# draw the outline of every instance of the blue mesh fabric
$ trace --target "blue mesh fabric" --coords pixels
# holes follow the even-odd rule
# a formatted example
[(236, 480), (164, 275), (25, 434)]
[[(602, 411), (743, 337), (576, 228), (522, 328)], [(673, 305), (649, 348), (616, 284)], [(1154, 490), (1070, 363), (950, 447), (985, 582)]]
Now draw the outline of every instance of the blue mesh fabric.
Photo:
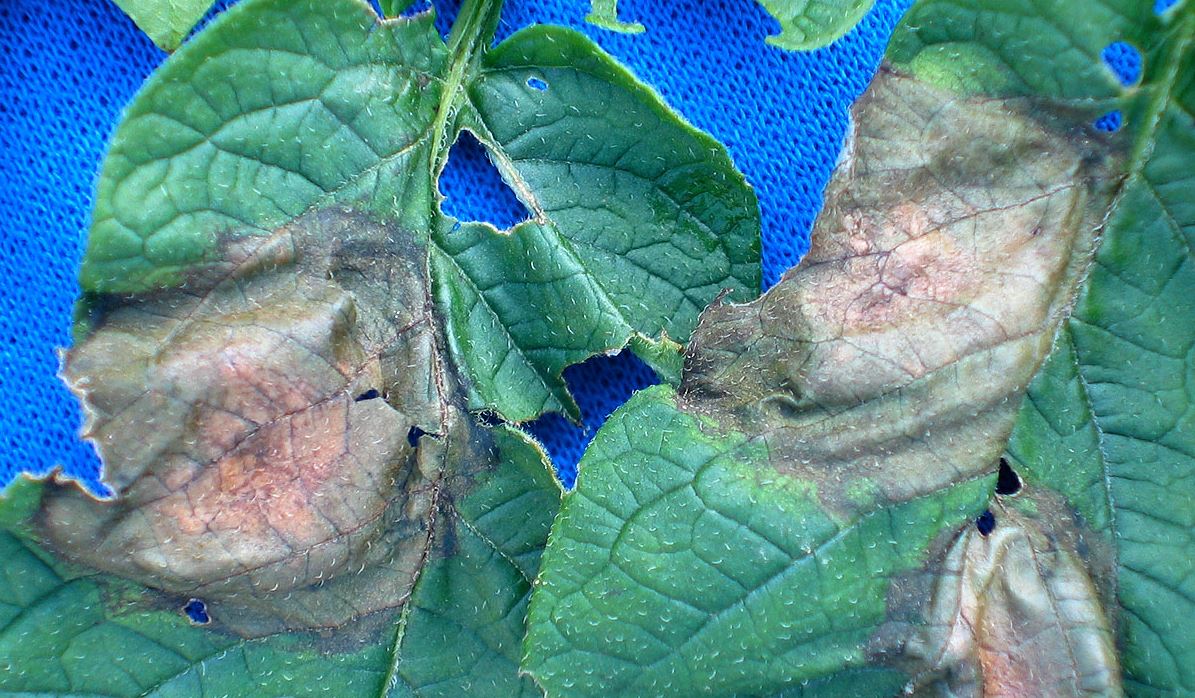
[[(77, 265), (82, 252), (95, 174), (123, 106), (164, 55), (108, 0), (77, 0), (52, 11), (42, 0), (1, 0), (0, 11), (0, 167), (4, 182), (0, 193), (0, 486), (19, 471), (44, 472), (56, 465), (98, 490), (98, 461), (90, 447), (77, 438), (81, 417), (75, 400), (57, 378), (58, 350), (68, 344)], [(880, 0), (859, 26), (835, 45), (813, 53), (790, 53), (766, 46), (763, 39), (779, 27), (753, 0), (622, 0), (622, 16), (646, 24), (648, 33), (629, 37), (586, 26), (587, 0), (507, 0), (499, 38), (536, 21), (579, 28), (620, 59), (690, 121), (722, 141), (758, 193), (762, 210), (764, 280), (770, 286), (802, 256), (846, 127), (848, 106), (868, 83), (892, 29), (909, 0)], [(583, 447), (608, 414), (635, 390), (653, 382), (652, 373), (632, 356), (596, 358), (565, 373), (586, 416), (581, 427), (551, 415), (530, 426), (552, 456), (565, 483), (571, 485)], [(441, 186), (449, 198), (448, 209), (461, 216), (508, 223), (521, 217), (520, 208), (490, 170), (478, 145), (463, 142), (453, 153)], [(445, 29), (460, 1), (435, 2)], [(1114, 49), (1108, 60), (1132, 54)]]

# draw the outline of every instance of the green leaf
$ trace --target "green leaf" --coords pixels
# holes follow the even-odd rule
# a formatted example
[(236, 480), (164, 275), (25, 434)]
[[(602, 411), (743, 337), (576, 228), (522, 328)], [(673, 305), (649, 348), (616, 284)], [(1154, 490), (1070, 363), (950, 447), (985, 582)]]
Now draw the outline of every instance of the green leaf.
[[(949, 490), (927, 492), (892, 507), (875, 507), (856, 515), (824, 505), (821, 484), (795, 479), (769, 460), (769, 445), (736, 431), (725, 432), (678, 408), (672, 389), (661, 385), (638, 393), (612, 416), (584, 454), (575, 491), (567, 495), (553, 531), (530, 613), (525, 666), (550, 695), (768, 695), (801, 679), (827, 675), (843, 665), (863, 663), (868, 636), (884, 615), (889, 578), (916, 571), (942, 525), (960, 525), (982, 507), (992, 482), (986, 477)], [(858, 690), (892, 684), (891, 677), (879, 672), (859, 680)], [(876, 483), (860, 482), (855, 496), (874, 499)]]
[(414, 4), (415, 0), (379, 0), (379, 8), (381, 9), (383, 17), (388, 18), (398, 17), (412, 5)]
[(1040, 95), (1051, 100), (1096, 109), (1105, 108), (1125, 92), (1101, 58), (1102, 51), (1115, 40), (1125, 41), (1143, 48), (1157, 40), (1159, 24), (1149, 5), (1131, 0), (1100, 0), (1088, 3), (1063, 0), (1036, 3), (1031, 0), (920, 0), (911, 8), (891, 41), (886, 59), (925, 80), (964, 94)]
[(1188, 581), (1195, 572), (1195, 523), (1189, 503), (1195, 498), (1195, 391), (1189, 379), (1195, 366), (1195, 206), (1195, 182), (1190, 165), (1195, 159), (1195, 55), (1195, 6), (1188, 2), (1168, 15), (1156, 41), (1146, 44), (1145, 71), (1140, 87), (1122, 99), (1126, 120), (1123, 139), (1131, 155), (1125, 179), (1088, 279), (1047, 367), (1032, 384), (1008, 451), (1026, 481), (1058, 490), (1115, 550), (1115, 590), (1121, 608), (1120, 637), (1128, 690), (1136, 695), (1195, 694), (1195, 630), (1180, 620), (1195, 614), (1195, 591)]
[[(874, 0), (759, 0), (760, 4), (780, 23), (781, 33), (767, 37), (767, 43), (786, 50), (813, 50), (827, 46), (840, 38), (853, 28), (874, 5)], [(628, 23), (618, 19), (617, 0), (591, 0), (592, 6), (591, 11), (586, 17), (586, 21), (596, 26), (622, 33), (642, 33), (646, 28), (639, 22)]]
[(170, 51), (177, 49), (186, 37), (214, 3), (214, 0), (113, 0), (136, 24), (145, 33), (163, 50)]
[[(745, 298), (759, 286), (756, 199), (719, 144), (685, 123), (608, 56), (574, 32), (530, 29), (490, 49), (501, 2), (467, 1), (446, 44), (428, 14), (385, 20), (359, 0), (246, 0), (223, 14), (154, 73), (124, 114), (101, 172), (81, 280), (75, 344), (65, 356), (62, 376), (84, 404), (86, 437), (96, 443), (111, 500), (52, 482), (31, 494), (26, 484), (0, 507), (13, 555), (3, 574), (41, 580), (35, 592), (11, 598), (14, 619), (39, 618), (0, 634), (14, 658), (0, 685), (13, 691), (258, 695), (538, 695), (539, 689), (516, 673), (526, 602), (560, 493), (539, 446), (511, 427), (485, 428), (468, 411), (487, 410), (514, 422), (575, 406), (560, 376), (569, 364), (633, 343), (668, 367), (660, 346), (690, 333), (701, 306), (727, 288)], [(463, 129), (474, 131), (532, 215), (509, 231), (445, 216), (436, 182)], [(79, 633), (130, 634), (128, 642), (78, 649), (50, 618), (67, 617)], [(158, 648), (147, 666), (125, 667), (137, 654), (113, 656), (129, 645)], [(198, 630), (182, 618), (182, 608), (211, 624)]]
[(36, 541), (35, 527), (16, 521), (39, 485), (20, 479), (0, 499), (6, 530), (0, 532), (5, 584), (0, 585), (0, 693), (125, 696), (251, 695), (256, 696), (447, 696), (540, 695), (537, 689), (516, 674), (518, 649), (530, 584), (560, 492), (540, 449), (519, 432), (504, 427), (493, 434), (506, 457), (472, 481), (455, 486), (456, 503), (443, 503), (425, 571), (404, 611), (386, 611), (358, 620), (336, 632), (295, 632), (248, 639), (231, 632), (225, 618), (210, 604), (211, 625), (193, 624), (180, 609), (189, 600), (59, 561)]
[[(758, 302), (707, 309), (686, 352), (686, 370), (676, 395), (661, 387), (634, 397), (598, 433), (554, 527), (530, 610), (524, 666), (551, 694), (786, 695), (809, 682), (846, 682), (852, 694), (882, 696), (899, 689), (969, 695), (1185, 695), (1195, 692), (1195, 635), (1186, 621), (1193, 607), (1195, 435), (1191, 383), (1195, 320), (1195, 184), (1188, 163), (1195, 162), (1195, 11), (1189, 2), (1158, 18), (1147, 4), (922, 0), (897, 31), (885, 66), (853, 110), (854, 131), (831, 184), (809, 256)], [(1100, 59), (1103, 49), (1118, 39), (1133, 42), (1146, 57), (1141, 83), (1124, 89)], [(1003, 454), (1024, 479), (1020, 493), (994, 495), (992, 477)], [(1093, 130), (1095, 116), (1121, 108), (1126, 126), (1112, 136)], [(908, 515), (908, 508), (941, 499), (953, 504)], [(861, 533), (876, 518), (887, 528)], [(959, 526), (985, 510), (975, 527)]]
[(591, 12), (584, 19), (591, 24), (610, 30), (622, 33), (636, 34), (645, 31), (645, 27), (640, 22), (625, 22), (618, 19), (617, 4), (619, 0), (591, 0), (592, 4)]
[(780, 22), (781, 32), (766, 39), (769, 44), (788, 50), (801, 51), (817, 49), (829, 45), (840, 38), (853, 28), (874, 5), (874, 0), (759, 0), (760, 4)]
[[(88, 293), (115, 294), (178, 286), (228, 257), (231, 246), (252, 246), (313, 211), (344, 207), (405, 231), (430, 259), (431, 286), (454, 364), (462, 371), (471, 409), (489, 409), (514, 422), (531, 419), (546, 411), (577, 412), (560, 375), (564, 368), (597, 353), (618, 351), (636, 334), (686, 339), (702, 307), (724, 288), (743, 301), (759, 289), (759, 222), (756, 198), (719, 144), (691, 127), (591, 42), (566, 29), (537, 27), (516, 34), (492, 52), (483, 50), (489, 35), (478, 34), (449, 52), (436, 34), (430, 15), (381, 21), (360, 1), (335, 0), (335, 8), (316, 3), (249, 2), (235, 9), (155, 74), (141, 91), (114, 137), (101, 177), (81, 282)], [(441, 212), (435, 182), (460, 129), (473, 130), (532, 217), (502, 234), (484, 223), (458, 223)], [(497, 19), (493, 5), (475, 13), (478, 33)]]

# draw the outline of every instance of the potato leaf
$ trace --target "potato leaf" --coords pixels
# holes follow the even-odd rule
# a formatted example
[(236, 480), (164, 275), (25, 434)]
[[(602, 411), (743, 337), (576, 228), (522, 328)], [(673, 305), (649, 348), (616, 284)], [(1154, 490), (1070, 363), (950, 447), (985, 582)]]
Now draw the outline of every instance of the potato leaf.
[(165, 51), (175, 51), (214, 3), (214, 0), (113, 0), (155, 44)]
[(586, 16), (586, 21), (594, 25), (617, 32), (634, 34), (645, 32), (645, 26), (638, 22), (625, 22), (618, 18), (617, 4), (619, 0), (592, 0), (591, 12)]
[[(629, 344), (665, 369), (706, 303), (725, 289), (748, 298), (758, 286), (758, 212), (753, 194), (719, 145), (688, 125), (598, 48), (573, 31), (536, 26), (490, 49), (501, 2), (468, 1), (446, 43), (429, 14), (382, 20), (361, 0), (246, 0), (225, 13), (157, 70), (127, 110), (101, 171), (81, 283), (75, 346), (65, 354), (63, 376), (85, 407), (84, 435), (95, 442), (113, 498), (98, 501), (71, 484), (22, 485), (0, 505), (6, 577), (17, 581), (0, 601), (0, 690), (29, 693), (296, 695), (536, 695), (539, 689), (515, 671), (528, 594), (560, 492), (539, 446), (513, 427), (485, 428), (470, 409), (520, 422), (550, 410), (577, 411), (560, 375), (567, 365)], [(473, 132), (529, 210), (528, 220), (503, 232), (484, 222), (458, 222), (442, 212), (436, 182), (459, 133)], [(153, 651), (146, 662), (130, 646)]]
[[(520, 32), (492, 51), (486, 50), (497, 10), (492, 1), (460, 22), (447, 48), (435, 32), (430, 14), (380, 21), (362, 1), (334, 0), (334, 4), (251, 1), (235, 7), (153, 75), (127, 112), (101, 173), (81, 283), (88, 294), (140, 294), (163, 288), (196, 289), (195, 277), (260, 244), (312, 213), (331, 208), (349, 209), (404, 234), (428, 261), (433, 300), (473, 409), (488, 409), (516, 422), (553, 410), (577, 411), (559, 373), (594, 354), (619, 350), (635, 335), (686, 340), (702, 307), (725, 287), (746, 300), (759, 289), (757, 201), (719, 144), (686, 124), (595, 45), (573, 31), (541, 26)], [(457, 221), (440, 212), (435, 182), (461, 129), (473, 131), (529, 212), (529, 220), (501, 233), (485, 223)]]
[(829, 45), (850, 31), (874, 5), (874, 0), (759, 0), (764, 7), (780, 23), (781, 33), (766, 38), (768, 43), (787, 50), (813, 50)]
[[(786, 50), (813, 50), (829, 45), (850, 31), (874, 5), (874, 0), (759, 0), (760, 4), (780, 23), (781, 32), (766, 39), (768, 43)], [(617, 0), (591, 0), (592, 8), (585, 20), (596, 26), (623, 33), (642, 33), (645, 29), (640, 22), (626, 22), (618, 19)]]
[[(489, 441), (504, 454), (498, 461), (472, 457), (486, 472), (446, 479), (441, 486), (453, 495), (437, 498), (434, 531), (425, 531), (424, 570), (414, 584), (397, 572), (328, 568), (324, 585), (276, 594), (277, 604), (299, 612), (365, 613), (339, 625), (257, 636), (244, 635), (247, 618), (238, 601), (163, 593), (128, 580), (62, 561), (39, 542), (44, 522), (34, 513), (47, 485), (19, 478), (0, 499), (0, 552), (6, 584), (0, 586), (0, 693), (30, 695), (179, 696), (223, 695), (238, 696), (532, 696), (541, 694), (530, 682), (517, 676), (518, 649), (531, 582), (560, 491), (540, 450), (520, 433), (503, 427)], [(362, 605), (404, 589), (404, 607), (370, 611)]]
[[(954, 695), (1164, 695), (1195, 691), (1195, 636), (1191, 632), (1191, 483), (1195, 481), (1191, 380), (1195, 283), (1191, 163), (1195, 158), (1194, 10), (1188, 3), (1157, 17), (1146, 4), (921, 0), (897, 29), (885, 66), (853, 110), (854, 130), (827, 194), (808, 258), (758, 301), (707, 310), (688, 348), (681, 388), (646, 390), (618, 411), (596, 437), (554, 526), (530, 612), (524, 666), (553, 695), (638, 694), (795, 695), (819, 691), (883, 696), (903, 690)], [(1133, 42), (1146, 57), (1141, 84), (1123, 88), (1099, 57), (1113, 41)], [(1126, 125), (1111, 136), (1091, 127), (1096, 116), (1118, 107)], [(1005, 453), (1023, 485), (995, 492), (998, 464)]]

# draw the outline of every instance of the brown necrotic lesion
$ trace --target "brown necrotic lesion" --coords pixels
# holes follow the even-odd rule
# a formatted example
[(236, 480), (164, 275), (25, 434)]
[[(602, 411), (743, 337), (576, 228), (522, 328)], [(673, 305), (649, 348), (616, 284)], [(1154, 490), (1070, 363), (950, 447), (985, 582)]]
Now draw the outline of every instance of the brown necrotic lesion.
[[(413, 444), (409, 433), (445, 434), (468, 429), (442, 372), (419, 247), (409, 234), (345, 210), (328, 209), (307, 215), (268, 236), (226, 240), (221, 261), (194, 272), (180, 287), (107, 302), (90, 335), (67, 354), (63, 375), (87, 407), (85, 435), (96, 444), (114, 500), (95, 500), (69, 487), (52, 491), (41, 518), (45, 537), (66, 557), (179, 595), (205, 598), (222, 618), (237, 617), (241, 632), (255, 634), (296, 627), (326, 627), (403, 603), (427, 552), (446, 447), (442, 440)], [(384, 399), (356, 399), (372, 391)], [(221, 604), (238, 612), (219, 614)], [(315, 588), (334, 589), (316, 597)]]
[(1001, 507), (987, 535), (970, 526), (959, 534), (936, 569), (937, 580), (927, 609), (925, 626), (909, 640), (905, 651), (920, 669), (908, 687), (910, 693), (921, 695), (1016, 697), (1034, 695), (1121, 695), (1120, 673), (1114, 639), (1098, 593), (1075, 547), (1077, 532), (1044, 531), (1036, 521), (1013, 510)]
[(704, 313), (690, 345), (681, 393), (685, 408), (730, 417), (735, 428), (764, 440), (778, 470), (819, 482), (825, 504), (848, 516), (857, 506), (839, 492), (858, 477), (874, 480), (892, 501), (904, 501), (983, 474), (1003, 450), (1021, 394), (1050, 350), (1060, 321), (1067, 313), (1091, 258), (1112, 185), (1091, 153), (1103, 146), (1043, 119), (1023, 100), (969, 100), (884, 70), (854, 108), (854, 131), (826, 194), (827, 205), (814, 226), (811, 252), (775, 287), (752, 304), (715, 306)]

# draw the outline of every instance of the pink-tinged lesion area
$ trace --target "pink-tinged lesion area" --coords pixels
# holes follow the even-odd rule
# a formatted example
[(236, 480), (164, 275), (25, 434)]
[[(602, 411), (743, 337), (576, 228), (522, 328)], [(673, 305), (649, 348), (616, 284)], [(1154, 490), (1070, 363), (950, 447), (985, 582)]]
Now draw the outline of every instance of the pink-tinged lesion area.
[(1073, 532), (1040, 530), (1035, 521), (1001, 509), (994, 531), (981, 535), (972, 526), (960, 533), (941, 562), (934, 590), (926, 609), (926, 625), (909, 640), (906, 651), (922, 669), (909, 686), (919, 692), (965, 696), (1021, 697), (1026, 696), (1101, 696), (1122, 695), (1114, 639), (1098, 594), (1074, 547)]
[[(823, 403), (839, 399), (852, 401), (908, 384), (970, 356), (1006, 347), (1016, 351), (1015, 343), (1052, 332), (1059, 301), (1052, 292), (1064, 281), (1077, 240), (1091, 233), (1078, 230), (1068, 216), (1082, 190), (1059, 171), (1060, 181), (1008, 193), (1009, 201), (974, 201), (964, 192), (932, 189), (913, 201), (869, 201), (866, 210), (848, 210), (819, 222), (818, 234), (828, 242), (816, 246), (793, 278), (803, 282), (793, 293), (809, 326), (803, 334), (813, 340), (806, 360), (792, 378), (817, 394)], [(841, 366), (858, 367), (844, 382)]]
[[(221, 580), (222, 575), (244, 575), (257, 585), (288, 586), (312, 581), (306, 577), (312, 571), (326, 579), (351, 563), (355, 553), (352, 537), (377, 524), (386, 507), (388, 486), (394, 479), (392, 463), (402, 459), (404, 446), (397, 429), (381, 429), (368, 435), (356, 432), (377, 425), (379, 415), (352, 414), (366, 410), (380, 412), (372, 406), (357, 407), (348, 397), (340, 397), (292, 414), (282, 416), (257, 429), (235, 448), (200, 471), (195, 479), (150, 507), (155, 539), (171, 541), (188, 555), (162, 555), (160, 547), (147, 551), (140, 563), (147, 566), (158, 560), (169, 565), (169, 575), (207, 584)], [(364, 453), (380, 466), (364, 468), (354, 447), (369, 439), (378, 442), (376, 451)], [(282, 567), (295, 568), (291, 583), (278, 574)]]
[[(759, 436), (779, 472), (817, 483), (820, 504), (846, 519), (876, 502), (904, 501), (988, 473), (1005, 447), (1024, 390), (1048, 353), (1090, 262), (1111, 191), (1095, 171), (1102, 166), (1090, 142), (1038, 120), (1013, 103), (961, 99), (890, 71), (882, 71), (854, 110), (854, 135), (826, 191), (827, 204), (814, 226), (811, 251), (778, 285), (750, 305), (715, 307), (705, 313), (689, 347), (681, 403), (704, 412), (726, 411), (741, 431)], [(860, 499), (847, 490), (852, 478), (867, 478), (878, 494)]]
[[(387, 592), (342, 593), (352, 614), (396, 604), (412, 581), (429, 534), (436, 471), (417, 465), (416, 450), (406, 436), (417, 420), (383, 396), (418, 394), (406, 385), (429, 385), (430, 363), (387, 375), (383, 356), (396, 350), (378, 343), (384, 321), (422, 327), (411, 318), (424, 313), (422, 279), (410, 278), (388, 308), (362, 308), (360, 296), (339, 286), (325, 267), (337, 261), (325, 253), (293, 254), (296, 244), (287, 236), (273, 236), (267, 245), (289, 251), (285, 256), (253, 253), (217, 277), (216, 286), (203, 294), (187, 288), (165, 292), (112, 309), (96, 332), (68, 354), (63, 376), (83, 400), (89, 416), (84, 434), (93, 440), (103, 461), (105, 479), (119, 495), (112, 501), (97, 501), (63, 489), (46, 499), (46, 534), (67, 556), (171, 592), (256, 606), (271, 594), (295, 594), (381, 566), (411, 577), (389, 580)], [(313, 623), (338, 623), (337, 610), (302, 610)], [(321, 227), (344, 222), (319, 220), (311, 234), (325, 242)], [(425, 415), (436, 406), (409, 405), (410, 414)], [(378, 397), (356, 401), (366, 391)]]

